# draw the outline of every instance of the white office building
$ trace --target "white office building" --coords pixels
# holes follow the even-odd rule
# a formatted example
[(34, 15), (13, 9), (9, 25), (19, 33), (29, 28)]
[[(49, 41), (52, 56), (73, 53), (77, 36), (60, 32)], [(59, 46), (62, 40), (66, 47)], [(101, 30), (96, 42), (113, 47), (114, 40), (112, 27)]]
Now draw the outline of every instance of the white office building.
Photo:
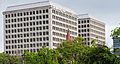
[(81, 14), (80, 16), (79, 14), (78, 25), (78, 36), (80, 36), (84, 37), (85, 41), (85, 43), (84, 41), (85, 45), (89, 45), (87, 46), (91, 45), (92, 40), (96, 39), (97, 40), (97, 44), (101, 44), (104, 45), (105, 43), (105, 23), (104, 23), (100, 21), (95, 19), (96, 18), (91, 17), (87, 14)]
[[(22, 55), (26, 50), (30, 52), (37, 52), (41, 47), (45, 46), (49, 48), (53, 49), (57, 47), (59, 43), (60, 43), (67, 39), (66, 38), (67, 31), (69, 28), (70, 32), (71, 38), (73, 38), (77, 37), (77, 23), (78, 21), (76, 13), (69, 9), (61, 6), (57, 4), (49, 2), (50, 1), (42, 1), (44, 2), (40, 2), (27, 4), (12, 6), (8, 7), (3, 13), (4, 17), (4, 49), (5, 53), (12, 55)], [(103, 30), (104, 32), (104, 28), (103, 26)]]

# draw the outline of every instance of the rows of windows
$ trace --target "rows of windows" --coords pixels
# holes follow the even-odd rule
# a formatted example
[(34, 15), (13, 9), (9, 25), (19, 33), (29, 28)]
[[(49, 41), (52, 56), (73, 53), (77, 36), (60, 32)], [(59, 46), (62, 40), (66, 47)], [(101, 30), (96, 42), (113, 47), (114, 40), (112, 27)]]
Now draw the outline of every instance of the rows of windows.
[(69, 24), (71, 24), (77, 26), (77, 21), (75, 22), (62, 18), (54, 15), (52, 15), (52, 18), (60, 21), (65, 22)]
[(90, 42), (86, 42), (88, 41), (84, 42), (84, 44), (89, 46), (90, 44)]
[(86, 37), (91, 35), (93, 37), (98, 37), (100, 39), (104, 39), (106, 38), (93, 34), (85, 33), (83, 34), (78, 34), (78, 36)]
[(12, 45), (6, 45), (6, 49), (17, 49), (18, 47), (18, 49), (22, 48), (26, 48), (37, 47), (45, 46), (49, 46), (49, 42), (45, 42), (43, 43), (36, 43), (26, 44), (22, 45), (24, 44)]
[(90, 38), (84, 38), (85, 41), (90, 41)]
[(105, 29), (98, 26), (92, 25), (90, 25), (90, 27), (96, 29), (104, 32), (105, 30)]
[(45, 19), (49, 18), (49, 15), (38, 15), (40, 16), (36, 16), (26, 17), (20, 18), (10, 19), (6, 19), (5, 22), (8, 23), (20, 22), (25, 21), (30, 21), (34, 20)]
[(78, 24), (89, 23), (91, 22), (88, 20), (80, 20), (79, 19)]
[(95, 34), (91, 34), (92, 37), (98, 37), (98, 39), (102, 39), (105, 40), (105, 37), (99, 36)]
[(59, 43), (54, 43), (53, 41), (53, 46), (58, 47), (59, 45)]
[(16, 29), (6, 30), (6, 34), (13, 33), (18, 33), (31, 31), (33, 31), (44, 30), (48, 30), (49, 28), (49, 26), (41, 26), (37, 27), (33, 27), (27, 28), (22, 28)]
[(78, 36), (86, 37), (87, 35), (89, 38), (90, 34), (89, 33), (86, 33), (82, 34), (78, 34)]
[(84, 32), (90, 32), (90, 29), (82, 29), (78, 30), (79, 33)]
[(72, 25), (67, 25), (56, 21), (52, 21), (52, 25), (53, 24), (63, 27), (68, 28), (73, 30), (77, 30), (77, 28), (75, 27), (70, 26)]
[(53, 32), (53, 35), (61, 37), (65, 37), (64, 38), (67, 36), (65, 34), (57, 33), (58, 32)]
[(99, 23), (99, 21), (95, 22), (97, 21), (93, 21), (90, 23), (97, 25), (101, 27), (105, 27), (104, 23)]
[(91, 29), (91, 32), (101, 35), (105, 36), (105, 33), (98, 31), (94, 29)]
[(78, 28), (86, 28), (91, 26), (88, 24), (86, 25), (78, 25)]
[(59, 38), (53, 37), (53, 41), (63, 42), (64, 40), (65, 39), (61, 39)]
[(41, 24), (45, 25), (43, 24), (49, 24), (49, 21), (48, 20), (44, 20), (42, 21), (30, 22), (23, 23), (11, 24), (5, 25), (5, 28), (10, 28), (23, 27), (32, 26), (39, 25), (43, 25)]
[(44, 31), (42, 32), (35, 32), (37, 33), (33, 32), (35, 33), (30, 33), (18, 34), (10, 35), (6, 35), (6, 39), (17, 38), (29, 37), (38, 36), (42, 36), (49, 35), (49, 32), (48, 31)]
[[(57, 27), (53, 26), (52, 29), (55, 30), (66, 33), (67, 31), (67, 30)], [(77, 35), (77, 33), (72, 31), (70, 31), (70, 34), (75, 35)]]
[(28, 42), (34, 42), (45, 41), (49, 41), (49, 37), (41, 37), (37, 38), (32, 38), (20, 39), (10, 40), (6, 40), (6, 44), (10, 44), (13, 43), (11, 44), (18, 43), (28, 43), (26, 42), (30, 43)]
[[(30, 52), (38, 52), (39, 51), (39, 47), (38, 49), (30, 49), (18, 50), (6, 51), (6, 54), (10, 54), (14, 55), (21, 54), (25, 54), (23, 53), (27, 51)], [(24, 44), (28, 46), (30, 44)]]
[(5, 15), (5, 18), (17, 17), (30, 15), (40, 14), (45, 13), (49, 13), (49, 10), (47, 9), (43, 10), (39, 10), (26, 12), (14, 13), (9, 14)]
[(72, 16), (71, 17), (71, 12), (68, 16), (68, 13), (64, 13), (60, 11), (54, 10), (52, 10), (52, 13), (62, 16), (66, 18), (71, 19), (77, 21), (77, 18), (76, 18)]

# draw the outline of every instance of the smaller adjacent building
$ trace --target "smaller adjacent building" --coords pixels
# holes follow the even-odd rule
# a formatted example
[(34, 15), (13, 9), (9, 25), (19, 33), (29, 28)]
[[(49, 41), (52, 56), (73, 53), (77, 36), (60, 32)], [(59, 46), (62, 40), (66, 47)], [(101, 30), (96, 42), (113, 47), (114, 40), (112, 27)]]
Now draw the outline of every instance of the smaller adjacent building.
[(116, 54), (120, 54), (120, 36), (118, 37), (113, 37), (113, 43), (114, 53)]
[(85, 41), (85, 45), (89, 45), (87, 46), (91, 45), (91, 41), (94, 39), (97, 39), (98, 44), (104, 45), (105, 43), (105, 23), (98, 20), (89, 16), (88, 14), (81, 14), (83, 15), (79, 15), (78, 24), (78, 36), (80, 36), (84, 37)]

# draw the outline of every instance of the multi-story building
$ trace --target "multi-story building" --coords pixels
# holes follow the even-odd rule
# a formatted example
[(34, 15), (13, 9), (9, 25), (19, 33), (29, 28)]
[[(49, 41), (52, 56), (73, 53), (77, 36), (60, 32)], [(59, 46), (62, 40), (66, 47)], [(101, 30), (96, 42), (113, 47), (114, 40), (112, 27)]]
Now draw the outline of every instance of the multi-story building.
[(87, 15), (89, 14), (81, 14), (80, 16), (79, 14), (78, 25), (78, 36), (81, 36), (85, 38), (85, 44), (87, 45), (91, 45), (91, 41), (94, 39), (96, 39), (98, 43), (99, 44), (103, 44), (101, 45), (105, 44), (105, 23), (104, 23), (89, 16)]
[(77, 16), (75, 12), (67, 8), (61, 6), (57, 4), (49, 2), (50, 1), (42, 1), (44, 2), (40, 2), (27, 4), (12, 6), (8, 7), (4, 13), (3, 11), (4, 19), (4, 49), (5, 53), (12, 55), (23, 55), (21, 54), (25, 52), (24, 51), (36, 52), (43, 46), (45, 46), (52, 49), (57, 47), (57, 45), (67, 39), (66, 38), (67, 31), (69, 28), (70, 32), (71, 38), (73, 38), (77, 37), (77, 20), (78, 22)]
[(114, 53), (116, 54), (120, 54), (120, 36), (116, 37), (113, 37), (113, 45)]

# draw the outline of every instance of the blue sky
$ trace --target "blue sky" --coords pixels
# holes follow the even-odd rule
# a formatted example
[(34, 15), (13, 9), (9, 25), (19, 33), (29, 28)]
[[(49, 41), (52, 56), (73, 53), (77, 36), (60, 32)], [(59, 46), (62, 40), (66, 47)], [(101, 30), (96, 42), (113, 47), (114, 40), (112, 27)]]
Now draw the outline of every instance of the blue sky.
[[(87, 13), (91, 16), (97, 18), (97, 19), (102, 21), (106, 23), (106, 45), (110, 47), (112, 46), (112, 39), (110, 38), (110, 34), (112, 29), (119, 25), (120, 21), (120, 0), (50, 0), (52, 1), (66, 7), (71, 9), (78, 13), (79, 14), (83, 14)], [(9, 6), (18, 5), (28, 3), (43, 1), (44, 0), (0, 0), (0, 37), (1, 35), (0, 42), (1, 40), (0, 45), (0, 51), (3, 51), (4, 49), (3, 44), (4, 46), (3, 41), (3, 21), (2, 12), (5, 11), (6, 7)]]

